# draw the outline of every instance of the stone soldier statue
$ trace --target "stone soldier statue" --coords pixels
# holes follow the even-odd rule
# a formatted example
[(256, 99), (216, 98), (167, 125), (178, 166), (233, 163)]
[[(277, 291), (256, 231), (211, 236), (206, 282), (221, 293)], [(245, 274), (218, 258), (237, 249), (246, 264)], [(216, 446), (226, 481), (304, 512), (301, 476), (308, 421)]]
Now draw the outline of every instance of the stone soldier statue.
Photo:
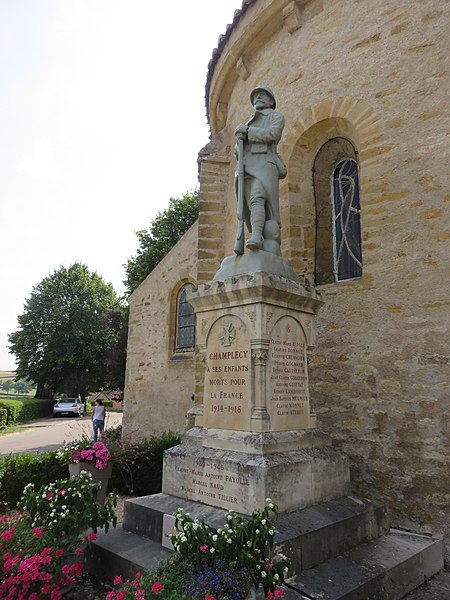
[(249, 96), (255, 111), (246, 124), (239, 124), (234, 131), (237, 138), (235, 153), (238, 160), (238, 170), (236, 176), (236, 188), (238, 203), (238, 230), (234, 252), (239, 255), (244, 253), (244, 220), (251, 235), (245, 245), (251, 250), (265, 250), (281, 256), (280, 241), (279, 179), (286, 177), (286, 166), (277, 152), (277, 144), (280, 140), (284, 126), (284, 116), (274, 111), (276, 103), (272, 89), (261, 86), (255, 88)]

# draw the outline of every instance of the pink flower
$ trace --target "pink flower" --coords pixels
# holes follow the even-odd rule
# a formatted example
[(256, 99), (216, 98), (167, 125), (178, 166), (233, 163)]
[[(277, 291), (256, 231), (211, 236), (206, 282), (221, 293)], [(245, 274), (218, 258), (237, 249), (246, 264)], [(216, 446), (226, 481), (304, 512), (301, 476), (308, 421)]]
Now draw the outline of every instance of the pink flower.
[(42, 586), (41, 590), (43, 594), (49, 595), (51, 591), (51, 585), (47, 583), (46, 583)]
[(67, 491), (64, 489), (62, 489), (59, 491), (59, 495), (63, 496), (67, 494)]
[(75, 550), (75, 554), (79, 555), (83, 554), (84, 550), (80, 547), (77, 547)]
[(121, 590), (117, 593), (116, 598), (118, 600), (125, 600), (126, 593), (125, 590)]
[(274, 600), (275, 597), (273, 592), (269, 591), (268, 590), (267, 596), (269, 600)]
[(61, 593), (59, 588), (54, 588), (51, 594), (51, 600), (60, 600), (61, 598)]
[[(206, 595), (205, 598), (205, 600), (216, 600), (215, 597), (214, 597), (210, 595)], [(270, 599), (270, 596), (269, 597)]]
[(46, 494), (45, 499), (48, 501), (50, 501), (53, 497), (54, 494), (51, 492), (50, 492)]
[(164, 589), (164, 585), (160, 582), (158, 581), (154, 583), (151, 588), (151, 591), (156, 594), (160, 594), (163, 590)]
[(59, 558), (63, 556), (65, 551), (63, 550), (65, 549), (57, 549), (55, 553), (56, 557), (58, 557)]
[(206, 553), (208, 549), (208, 545), (203, 545), (199, 547), (200, 552), (205, 553)]
[(40, 527), (37, 527), (33, 528), (33, 533), (34, 537), (38, 538), (39, 539), (43, 534), (44, 536), (44, 530)]
[(1, 535), (2, 538), (6, 541), (11, 541), (14, 537), (14, 536), (16, 528), (15, 526), (4, 531)]
[(119, 576), (116, 576), (113, 582), (113, 583), (115, 586), (120, 584), (121, 582), (122, 584), (122, 578), (119, 574)]
[(265, 565), (267, 570), (270, 571), (273, 569), (273, 563), (268, 563)]
[(283, 598), (284, 596), (284, 591), (280, 589), (276, 590), (275, 591), (275, 597), (279, 598)]
[(116, 598), (116, 592), (114, 591), (109, 591), (106, 596), (106, 600), (115, 600)]
[(97, 539), (97, 535), (93, 532), (92, 532), (88, 534), (88, 537), (87, 535), (89, 541), (95, 541)]

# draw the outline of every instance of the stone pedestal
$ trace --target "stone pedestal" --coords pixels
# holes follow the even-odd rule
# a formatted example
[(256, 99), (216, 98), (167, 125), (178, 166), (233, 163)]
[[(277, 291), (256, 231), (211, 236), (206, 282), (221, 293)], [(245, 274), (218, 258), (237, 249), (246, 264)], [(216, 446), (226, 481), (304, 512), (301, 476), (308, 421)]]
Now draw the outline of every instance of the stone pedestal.
[(182, 444), (164, 453), (163, 493), (248, 514), (264, 505), (266, 497), (270, 497), (278, 504), (281, 512), (291, 511), (345, 495), (349, 488), (349, 472), (347, 458), (332, 446), (329, 438), (315, 429), (315, 419), (310, 410), (306, 350), (313, 343), (312, 325), (314, 316), (322, 303), (315, 295), (296, 282), (276, 274), (258, 273), (242, 274), (199, 286), (189, 299), (196, 308), (198, 355), (203, 362), (204, 384), (194, 410), (195, 426), (185, 436)]

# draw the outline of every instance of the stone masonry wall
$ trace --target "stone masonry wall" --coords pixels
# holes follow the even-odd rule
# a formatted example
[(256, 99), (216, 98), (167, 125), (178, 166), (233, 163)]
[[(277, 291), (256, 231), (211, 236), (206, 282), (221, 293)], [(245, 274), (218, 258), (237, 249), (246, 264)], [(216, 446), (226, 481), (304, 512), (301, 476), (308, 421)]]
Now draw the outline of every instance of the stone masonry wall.
[(198, 226), (196, 222), (170, 252), (129, 298), (130, 314), (123, 426), (125, 436), (147, 436), (169, 430), (180, 432), (184, 431), (187, 411), (192, 407), (192, 396), (194, 389), (193, 353), (173, 354), (173, 339), (175, 315), (175, 302), (178, 289), (185, 283), (196, 283)]
[[(322, 286), (325, 304), (316, 320), (317, 342), (310, 354), (311, 397), (320, 425), (350, 455), (355, 493), (387, 499), (397, 523), (436, 533), (444, 532), (449, 523), (449, 383), (450, 379), (449, 326), (450, 189), (448, 180), (450, 115), (449, 25), (450, 3), (442, 0), (388, 0), (377, 3), (367, 0), (316, 0), (294, 3), (277, 0), (262, 0), (251, 5), (229, 35), (211, 79), (210, 110), (214, 151), (225, 156), (234, 142), (234, 127), (252, 114), (248, 95), (256, 85), (267, 84), (276, 92), (277, 108), (286, 117), (286, 126), (279, 149), (288, 166), (288, 176), (281, 186), (283, 255), (291, 259), (300, 276), (314, 284), (315, 208), (312, 167), (319, 148), (333, 136), (348, 139), (356, 149), (360, 170), (363, 247), (363, 275), (361, 279)], [(217, 234), (217, 247), (224, 247), (224, 254), (209, 262), (209, 272), (216, 272), (223, 256), (233, 254), (234, 225)], [(236, 222), (233, 183), (235, 159), (228, 170), (228, 196), (221, 199), (230, 223)]]

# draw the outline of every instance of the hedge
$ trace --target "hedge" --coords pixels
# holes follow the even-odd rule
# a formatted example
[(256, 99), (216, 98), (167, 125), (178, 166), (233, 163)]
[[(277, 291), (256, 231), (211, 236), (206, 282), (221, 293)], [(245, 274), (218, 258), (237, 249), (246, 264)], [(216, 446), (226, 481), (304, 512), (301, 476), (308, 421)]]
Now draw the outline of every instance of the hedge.
[[(52, 415), (55, 400), (17, 399), (8, 399), (0, 398), (0, 411), (5, 409), (7, 413), (6, 420), (6, 426), (11, 426)], [(1, 430), (3, 420), (0, 415), (0, 428)]]
[(63, 465), (56, 457), (56, 451), (49, 451), (38, 454), (33, 454), (27, 453), (0, 457), (0, 502), (4, 502), (11, 506), (15, 506), (21, 497), (24, 487), (29, 483), (33, 483), (38, 487), (63, 478), (68, 478), (68, 469), (67, 465)]

